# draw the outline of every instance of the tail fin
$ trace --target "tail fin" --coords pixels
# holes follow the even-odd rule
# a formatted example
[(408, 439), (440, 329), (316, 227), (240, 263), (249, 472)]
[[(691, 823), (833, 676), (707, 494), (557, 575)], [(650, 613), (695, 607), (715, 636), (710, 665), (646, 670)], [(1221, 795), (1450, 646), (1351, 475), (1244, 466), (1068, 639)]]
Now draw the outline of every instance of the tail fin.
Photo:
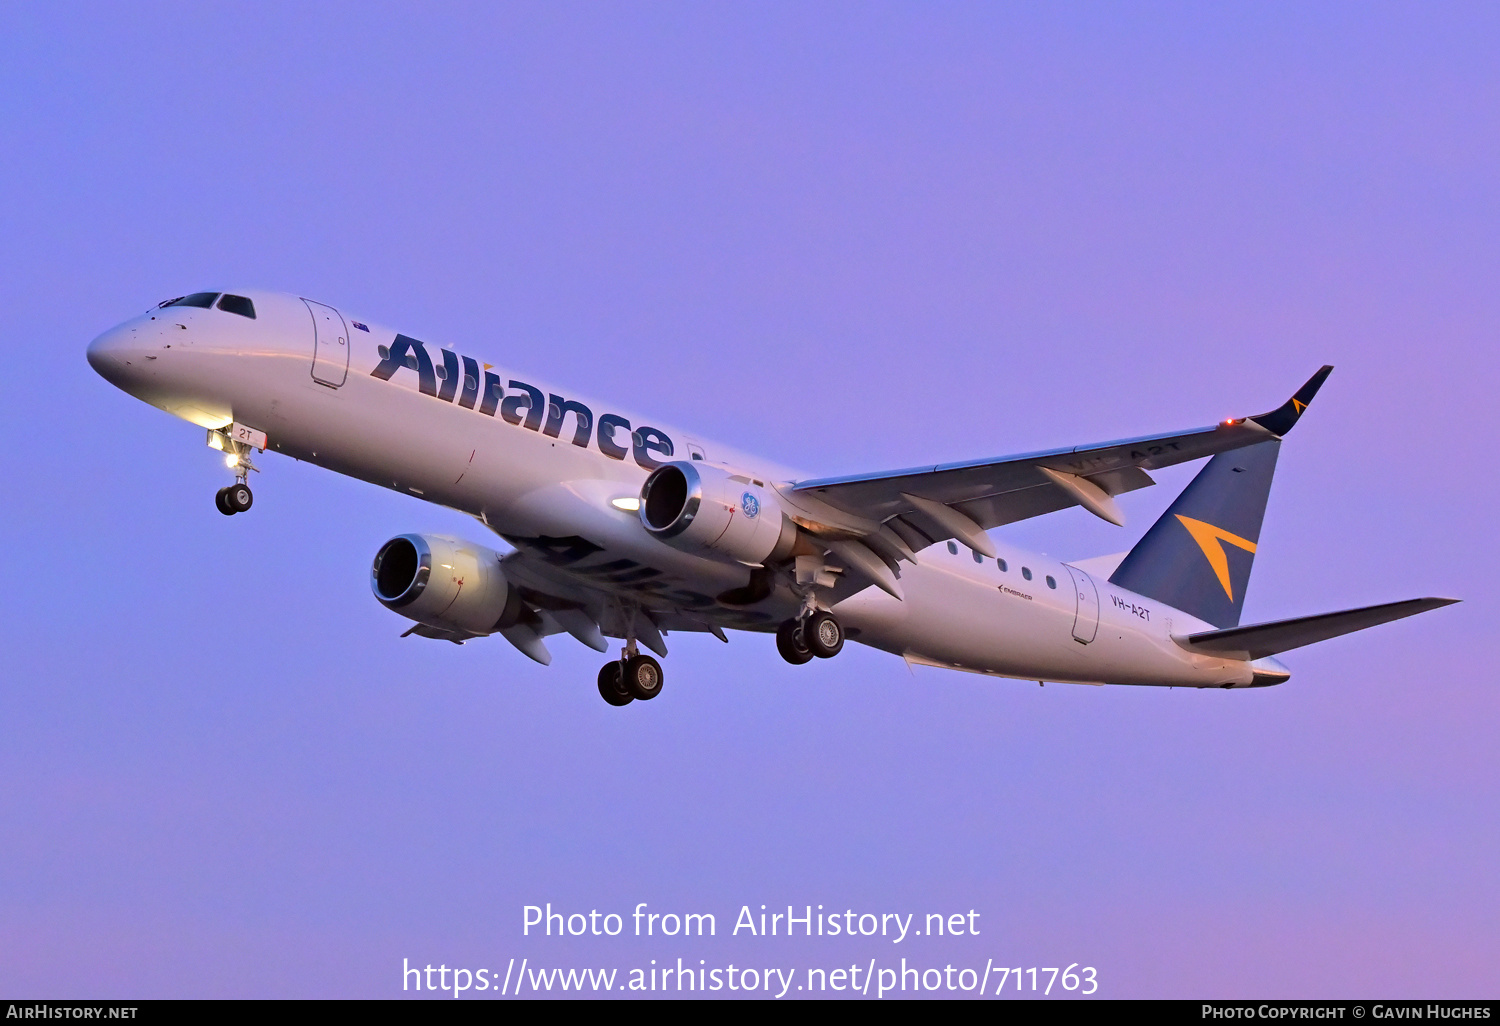
[(1176, 607), (1222, 629), (1238, 626), (1280, 445), (1278, 438), (1214, 456), (1128, 555), (1109, 579), (1111, 583)]
[(1325, 364), (1279, 409), (1251, 419), (1273, 435), (1274, 439), (1215, 455), (1172, 505), (1125, 558), (1109, 580), (1119, 586), (1166, 603), (1221, 628), (1237, 628), (1282, 438), (1297, 422), (1333, 369)]

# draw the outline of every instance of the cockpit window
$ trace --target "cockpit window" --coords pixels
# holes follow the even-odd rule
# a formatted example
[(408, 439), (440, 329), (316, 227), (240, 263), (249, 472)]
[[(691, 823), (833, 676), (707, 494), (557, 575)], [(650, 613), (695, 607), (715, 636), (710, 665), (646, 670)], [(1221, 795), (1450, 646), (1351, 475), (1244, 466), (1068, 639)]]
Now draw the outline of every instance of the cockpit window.
[(253, 303), (249, 298), (225, 293), (216, 306), (219, 310), (236, 314), (252, 319), (256, 317)]
[(163, 304), (163, 307), (192, 307), (208, 309), (213, 306), (214, 301), (220, 294), (212, 292), (194, 293)]

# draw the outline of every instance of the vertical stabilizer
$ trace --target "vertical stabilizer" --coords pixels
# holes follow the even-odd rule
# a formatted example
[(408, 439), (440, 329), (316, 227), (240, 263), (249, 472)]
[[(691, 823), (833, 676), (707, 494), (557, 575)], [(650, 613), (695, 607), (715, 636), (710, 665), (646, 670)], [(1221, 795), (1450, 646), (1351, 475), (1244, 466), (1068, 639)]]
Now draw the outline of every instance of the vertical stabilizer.
[(1173, 606), (1222, 629), (1238, 625), (1281, 442), (1279, 438), (1214, 456), (1128, 555), (1110, 578), (1111, 583)]

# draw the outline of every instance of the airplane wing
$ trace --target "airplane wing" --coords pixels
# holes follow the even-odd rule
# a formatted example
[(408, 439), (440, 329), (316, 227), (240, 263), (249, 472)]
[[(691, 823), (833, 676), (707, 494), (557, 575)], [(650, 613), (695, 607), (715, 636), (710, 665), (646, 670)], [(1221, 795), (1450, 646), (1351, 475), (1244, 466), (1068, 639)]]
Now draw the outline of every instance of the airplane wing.
[(969, 462), (927, 466), (883, 473), (799, 481), (790, 490), (790, 497), (808, 502), (815, 522), (817, 506), (831, 507), (833, 523), (879, 525), (874, 531), (844, 528), (845, 535), (861, 535), (890, 564), (934, 543), (955, 537), (984, 555), (995, 555), (984, 530), (1079, 504), (1112, 523), (1124, 523), (1113, 496), (1153, 484), (1149, 471), (1283, 436), (1293, 427), (1333, 368), (1324, 365), (1285, 404), (1269, 413), (1226, 421), (1195, 430)]

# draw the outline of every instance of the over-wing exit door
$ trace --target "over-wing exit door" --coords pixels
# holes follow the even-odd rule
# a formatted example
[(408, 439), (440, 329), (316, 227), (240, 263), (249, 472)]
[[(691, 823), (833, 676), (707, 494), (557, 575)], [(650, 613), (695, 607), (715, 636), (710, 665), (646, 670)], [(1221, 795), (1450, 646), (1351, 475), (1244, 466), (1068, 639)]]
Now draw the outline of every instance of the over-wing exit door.
[(1097, 589), (1091, 577), (1086, 573), (1068, 564), (1067, 569), (1072, 579), (1076, 598), (1076, 607), (1073, 638), (1080, 643), (1088, 644), (1095, 640), (1098, 628), (1100, 607)]
[(313, 318), (315, 343), (312, 377), (320, 383), (336, 389), (346, 381), (349, 358), (348, 328), (337, 309), (309, 300), (303, 299)]

